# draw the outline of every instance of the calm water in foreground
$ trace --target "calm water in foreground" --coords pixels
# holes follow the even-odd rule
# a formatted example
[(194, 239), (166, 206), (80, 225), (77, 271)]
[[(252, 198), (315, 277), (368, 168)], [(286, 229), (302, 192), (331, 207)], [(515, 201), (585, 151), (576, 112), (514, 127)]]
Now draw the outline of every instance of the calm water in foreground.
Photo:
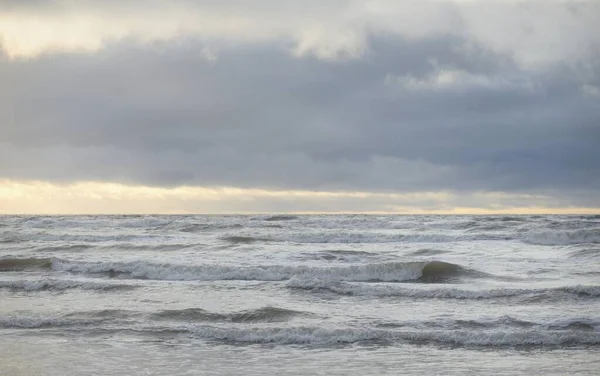
[(600, 216), (100, 216), (34, 217), (4, 216), (0, 218), (0, 375), (380, 375), (414, 374), (425, 375), (515, 374), (538, 375), (597, 375), (600, 369)]

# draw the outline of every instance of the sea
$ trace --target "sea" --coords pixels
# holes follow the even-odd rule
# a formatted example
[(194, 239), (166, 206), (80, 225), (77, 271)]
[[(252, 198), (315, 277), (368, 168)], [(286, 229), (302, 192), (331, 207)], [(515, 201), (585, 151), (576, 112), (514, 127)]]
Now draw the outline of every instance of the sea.
[(9, 376), (68, 375), (497, 375), (598, 375), (600, 371), (600, 216), (274, 215), (223, 216), (0, 216), (0, 374)]

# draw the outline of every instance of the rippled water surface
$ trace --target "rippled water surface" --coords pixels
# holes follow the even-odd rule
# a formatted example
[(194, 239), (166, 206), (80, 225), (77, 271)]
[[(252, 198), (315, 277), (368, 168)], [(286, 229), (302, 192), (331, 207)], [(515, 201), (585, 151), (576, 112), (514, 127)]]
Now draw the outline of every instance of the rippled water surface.
[(0, 373), (10, 375), (197, 375), (325, 374), (329, 375), (458, 374), (596, 375), (600, 366), (600, 216), (280, 216), (132, 216), (0, 217)]

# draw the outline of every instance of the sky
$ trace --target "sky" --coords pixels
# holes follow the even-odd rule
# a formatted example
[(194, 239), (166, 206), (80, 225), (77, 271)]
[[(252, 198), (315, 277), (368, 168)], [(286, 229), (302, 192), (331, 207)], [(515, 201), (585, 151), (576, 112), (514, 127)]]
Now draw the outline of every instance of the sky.
[(0, 2), (0, 214), (161, 213), (363, 212), (372, 213), (600, 213), (600, 0), (172, 0), (4, 0)]

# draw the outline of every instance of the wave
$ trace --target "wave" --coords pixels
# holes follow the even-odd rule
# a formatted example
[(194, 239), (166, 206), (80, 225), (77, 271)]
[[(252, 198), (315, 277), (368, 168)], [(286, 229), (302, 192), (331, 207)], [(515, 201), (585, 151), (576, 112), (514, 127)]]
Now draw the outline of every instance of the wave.
[[(600, 346), (600, 334), (597, 330), (599, 323), (594, 320), (583, 318), (567, 319), (549, 323), (537, 323), (506, 316), (495, 319), (461, 320), (450, 320), (435, 322), (412, 322), (393, 325), (374, 327), (291, 326), (287, 324), (282, 327), (260, 325), (256, 326), (248, 325), (258, 320), (238, 321), (247, 325), (217, 326), (193, 323), (206, 320), (192, 320), (184, 326), (178, 326), (174, 322), (161, 327), (154, 323), (144, 326), (130, 319), (144, 315), (137, 311), (104, 310), (105, 311), (78, 312), (56, 317), (16, 316), (0, 317), (0, 328), (31, 329), (50, 328), (77, 329), (79, 334), (86, 333), (104, 333), (112, 331), (116, 333), (130, 333), (134, 335), (167, 336), (184, 336), (211, 341), (219, 341), (238, 344), (325, 345), (339, 346), (361, 344), (395, 345), (400, 343), (468, 347), (529, 347)], [(170, 313), (165, 319), (172, 319)], [(203, 314), (207, 311), (197, 311)]]
[(57, 251), (64, 252), (81, 252), (94, 247), (95, 246), (84, 244), (66, 244), (62, 245), (58, 245), (41, 247), (34, 250), (37, 252), (59, 252)]
[(14, 244), (24, 242), (25, 240), (16, 236), (13, 232), (9, 231), (4, 231), (6, 232), (0, 233), (0, 244)]
[(52, 260), (49, 258), (7, 258), (3, 259), (0, 259), (0, 272), (23, 271), (33, 269), (46, 269), (50, 268), (52, 264)]
[(299, 217), (298, 216), (290, 215), (271, 215), (273, 216), (269, 216), (262, 219), (265, 221), (270, 221), (268, 222), (277, 221), (287, 221), (299, 219)]
[[(170, 233), (153, 233), (149, 231), (138, 231), (135, 233), (95, 233), (90, 231), (86, 233), (82, 232), (53, 232), (50, 230), (30, 232), (24, 234), (17, 234), (22, 237), (26, 236), (26, 238), (19, 238), (15, 240), (19, 242), (31, 241), (43, 243), (47, 242), (59, 243), (57, 242), (82, 244), (91, 243), (105, 243), (114, 244), (115, 242), (134, 243), (142, 244), (143, 243), (157, 244), (158, 243), (173, 242), (181, 239), (182, 234)], [(122, 227), (120, 223), (106, 224), (110, 228), (118, 229)]]
[(277, 322), (286, 321), (295, 316), (304, 315), (308, 313), (274, 307), (263, 307), (258, 309), (239, 312), (227, 313), (228, 314), (210, 312), (199, 308), (192, 308), (180, 310), (166, 310), (155, 313), (150, 316), (154, 319), (173, 320), (179, 320), (188, 322), (209, 321), (223, 321), (236, 323), (255, 322)]
[(105, 246), (97, 246), (94, 248), (101, 250), (115, 250), (138, 251), (174, 251), (181, 250), (195, 246), (202, 245), (198, 243), (189, 243), (185, 244), (181, 243), (160, 243), (155, 245), (145, 244), (123, 243), (118, 244)]
[(509, 289), (505, 288), (485, 290), (469, 290), (443, 287), (430, 289), (414, 288), (406, 288), (395, 285), (371, 284), (360, 284), (320, 279), (306, 279), (299, 277), (294, 277), (285, 284), (287, 288), (319, 293), (326, 292), (348, 296), (381, 297), (399, 297), (421, 299), (469, 299), (476, 300), (519, 297), (530, 299), (539, 298), (555, 299), (560, 297), (555, 294), (560, 293), (582, 298), (593, 298), (600, 297), (600, 286), (589, 286), (581, 285), (544, 289)]
[(5, 317), (0, 317), (0, 328), (31, 329), (58, 327), (69, 327), (85, 325), (97, 324), (105, 320), (101, 318), (77, 318), (55, 317), (30, 317), (19, 315), (21, 316)]
[(523, 222), (528, 220), (532, 217), (522, 216), (487, 216), (481, 218), (482, 221), (501, 222)]
[(328, 345), (338, 345), (364, 343), (392, 344), (397, 343), (406, 343), (485, 347), (554, 346), (600, 345), (600, 333), (584, 331), (570, 331), (541, 329), (519, 330), (476, 330), (454, 331), (443, 330), (429, 331), (402, 331), (365, 328), (351, 328), (331, 329), (319, 327), (252, 328), (226, 328), (207, 326), (199, 326), (195, 328), (189, 328), (192, 336), (204, 339), (238, 343), (259, 344), (281, 344)]
[(531, 232), (525, 235), (524, 242), (532, 244), (543, 245), (559, 245), (582, 244), (587, 244), (591, 243), (595, 244), (600, 243), (600, 229), (576, 229), (578, 230), (544, 231)]
[(295, 257), (302, 260), (321, 260), (332, 261), (351, 262), (355, 262), (362, 261), (366, 259), (380, 258), (383, 255), (365, 251), (343, 250), (326, 250), (328, 251), (323, 251), (307, 253), (303, 253)]
[(548, 325), (549, 328), (554, 329), (572, 330), (593, 331), (598, 330), (600, 326), (600, 323), (596, 320), (585, 318), (579, 318), (577, 319), (573, 319), (561, 320)]
[(596, 330), (600, 325), (600, 321), (596, 319), (584, 318), (570, 318), (558, 320), (550, 322), (536, 322), (506, 315), (501, 317), (495, 317), (472, 319), (450, 319), (446, 318), (435, 320), (411, 322), (385, 322), (377, 324), (376, 327), (391, 328), (402, 328), (411, 327), (432, 329), (436, 328), (448, 330), (464, 330), (507, 329), (513, 328), (520, 329), (529, 329), (533, 328), (557, 331), (559, 330), (584, 331)]
[(87, 311), (79, 312), (75, 312), (66, 314), (62, 317), (69, 318), (75, 317), (78, 318), (104, 318), (112, 320), (119, 319), (127, 319), (138, 316), (143, 314), (140, 312), (128, 310), (112, 309), (105, 309), (103, 310)]
[(40, 280), (18, 280), (0, 281), (0, 289), (7, 289), (13, 291), (21, 291), (25, 292), (40, 291), (62, 291), (74, 289), (103, 291), (112, 290), (124, 290), (135, 289), (137, 286), (121, 284), (86, 281), (63, 280), (49, 279), (44, 279)]
[(268, 241), (268, 239), (260, 238), (249, 236), (227, 236), (220, 239), (235, 244), (251, 244), (256, 242), (267, 241)]
[(134, 311), (111, 309), (104, 310), (77, 312), (68, 313), (63, 315), (51, 316), (29, 316), (25, 315), (13, 316), (0, 316), (0, 328), (8, 328), (31, 329), (47, 328), (58, 327), (63, 328), (87, 326), (96, 326), (106, 322), (113, 323), (117, 320), (126, 320), (142, 314)]
[(239, 229), (245, 227), (240, 224), (221, 224), (199, 223), (191, 223), (189, 224), (185, 224), (175, 227), (176, 231), (191, 233), (201, 232), (205, 232), (219, 230)]
[(394, 234), (347, 232), (335, 231), (337, 232), (318, 232), (287, 234), (283, 234), (272, 236), (268, 240), (274, 241), (300, 243), (312, 244), (333, 243), (352, 244), (365, 243), (440, 243), (469, 241), (486, 240), (509, 240), (513, 238), (488, 233), (455, 235), (453, 234), (428, 234), (424, 233), (404, 234)]
[(252, 266), (198, 265), (192, 266), (168, 264), (155, 264), (142, 261), (104, 263), (106, 262), (82, 262), (53, 259), (51, 268), (58, 271), (93, 274), (103, 273), (108, 275), (144, 279), (167, 280), (238, 280), (281, 281), (288, 280), (294, 277), (301, 277), (313, 279), (366, 282), (450, 282), (462, 277), (481, 277), (490, 275), (454, 264), (439, 261), (417, 262), (392, 262), (373, 264), (329, 267), (289, 266), (272, 265), (268, 266)]
[(449, 253), (450, 251), (441, 250), (435, 249), (431, 249), (427, 248), (425, 249), (421, 249), (408, 253), (408, 255), (413, 256), (434, 256)]

